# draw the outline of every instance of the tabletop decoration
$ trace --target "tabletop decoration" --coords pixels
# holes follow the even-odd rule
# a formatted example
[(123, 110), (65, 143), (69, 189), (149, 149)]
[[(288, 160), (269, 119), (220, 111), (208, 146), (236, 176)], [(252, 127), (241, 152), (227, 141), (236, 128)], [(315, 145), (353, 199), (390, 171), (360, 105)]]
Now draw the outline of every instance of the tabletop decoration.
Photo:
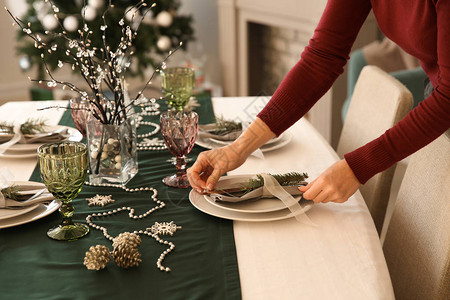
[[(166, 69), (166, 61), (176, 51), (182, 47), (182, 41), (174, 50), (169, 52), (157, 67), (135, 97), (129, 99), (124, 80), (124, 75), (131, 65), (131, 58), (135, 52), (134, 48), (139, 29), (147, 14), (151, 14), (157, 3), (149, 6), (144, 0), (140, 1), (126, 10), (123, 16), (115, 26), (108, 27), (107, 18), (114, 14), (114, 6), (109, 0), (98, 24), (90, 23), (84, 9), (80, 16), (83, 28), (77, 29), (78, 37), (68, 33), (69, 29), (66, 23), (67, 17), (62, 24), (60, 10), (52, 0), (46, 0), (57, 23), (53, 29), (45, 31), (45, 35), (36, 33), (30, 22), (26, 23), (6, 9), (15, 22), (27, 36), (33, 40), (36, 49), (42, 51), (41, 58), (46, 73), (50, 79), (29, 79), (32, 81), (46, 84), (50, 87), (62, 86), (63, 89), (69, 89), (78, 94), (81, 100), (87, 100), (90, 105), (88, 109), (93, 118), (87, 122), (86, 132), (88, 144), (90, 175), (88, 180), (98, 183), (120, 183), (125, 184), (137, 174), (138, 168), (136, 150), (136, 121), (132, 115), (135, 102), (144, 97), (143, 92), (151, 84), (154, 77), (162, 70)], [(71, 66), (72, 70), (77, 71), (88, 85), (88, 91), (81, 88), (70, 82), (57, 80), (53, 75), (47, 62), (48, 56), (62, 52), (66, 53), (66, 58), (58, 60), (58, 67)], [(101, 36), (101, 46), (96, 46), (96, 41), (91, 39), (95, 32)], [(113, 44), (111, 36), (120, 35), (120, 42)], [(114, 144), (107, 143), (111, 139), (115, 140)], [(98, 26), (97, 31), (89, 27)], [(114, 32), (115, 28), (119, 27), (120, 31)], [(110, 150), (112, 144), (114, 149)]]
[(86, 267), (87, 269), (92, 270), (98, 270), (97, 271), (105, 268), (110, 261), (111, 259), (111, 255), (110, 251), (108, 247), (103, 245), (98, 245), (94, 246), (91, 246), (87, 252), (85, 254), (84, 263), (83, 263)]
[(112, 195), (101, 195), (97, 194), (97, 195), (91, 198), (86, 198), (87, 203), (88, 201), (88, 206), (99, 206), (103, 207), (108, 204), (116, 202), (114, 201), (116, 200), (112, 199)]
[[(133, 193), (145, 191), (153, 193), (151, 198), (157, 205), (144, 213), (136, 216), (134, 208), (125, 206), (105, 212), (89, 214), (86, 218), (87, 225), (95, 229), (102, 231), (104, 237), (114, 243), (115, 238), (110, 235), (107, 228), (103, 226), (97, 225), (92, 221), (93, 218), (102, 217), (107, 217), (124, 211), (128, 211), (128, 215), (130, 219), (138, 220), (145, 218), (157, 210), (162, 209), (166, 204), (162, 201), (157, 199), (157, 195), (158, 193), (156, 189), (149, 187), (129, 188), (121, 184), (101, 184), (86, 182), (86, 184), (96, 187), (98, 186), (120, 188), (127, 192)], [(141, 234), (146, 235), (154, 239), (161, 244), (167, 245), (170, 247), (162, 252), (156, 263), (157, 268), (168, 273), (171, 269), (162, 265), (162, 263), (165, 258), (175, 247), (174, 243), (160, 238), (159, 234), (169, 234), (172, 236), (177, 230), (183, 228), (174, 224), (173, 221), (168, 223), (166, 222), (160, 223), (156, 222), (153, 226), (144, 230), (136, 230), (131, 233), (137, 235)], [(124, 235), (121, 239), (130, 240), (125, 237), (129, 235)]]
[(128, 268), (138, 266), (141, 261), (142, 263), (141, 255), (138, 250), (139, 245), (140, 247), (141, 240), (140, 236), (134, 233), (125, 232), (120, 234), (113, 241), (113, 247), (114, 249), (112, 253), (114, 261), (118, 266), (124, 268)]

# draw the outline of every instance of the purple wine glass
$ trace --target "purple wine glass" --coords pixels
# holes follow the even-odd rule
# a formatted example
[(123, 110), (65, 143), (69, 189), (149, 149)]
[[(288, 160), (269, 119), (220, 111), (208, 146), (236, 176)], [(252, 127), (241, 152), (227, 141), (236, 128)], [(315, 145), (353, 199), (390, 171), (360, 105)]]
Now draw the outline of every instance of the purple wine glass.
[(198, 115), (194, 112), (190, 112), (186, 113), (177, 111), (168, 111), (160, 115), (160, 120), (161, 130), (165, 144), (169, 150), (176, 158), (175, 166), (176, 168), (176, 174), (166, 177), (162, 180), (164, 184), (172, 187), (183, 188), (188, 188), (190, 185), (186, 173), (186, 160), (185, 156), (191, 151), (197, 137), (198, 127)]
[(70, 100), (70, 104), (71, 112), (72, 119), (76, 127), (85, 138), (86, 136), (86, 126), (88, 121), (89, 121), (92, 114), (90, 111), (91, 105), (88, 100), (83, 100), (80, 98), (74, 98)]

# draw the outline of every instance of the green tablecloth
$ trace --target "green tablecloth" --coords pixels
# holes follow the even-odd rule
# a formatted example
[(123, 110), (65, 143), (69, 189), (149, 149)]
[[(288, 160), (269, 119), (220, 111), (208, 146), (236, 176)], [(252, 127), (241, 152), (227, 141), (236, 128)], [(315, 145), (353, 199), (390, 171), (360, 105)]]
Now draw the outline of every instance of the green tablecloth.
[[(93, 219), (99, 225), (107, 227), (110, 235), (115, 236), (122, 232), (150, 227), (155, 222), (171, 221), (183, 227), (172, 236), (160, 236), (176, 244), (175, 250), (165, 257), (163, 264), (173, 270), (167, 273), (156, 268), (156, 262), (161, 253), (168, 247), (147, 236), (142, 236), (141, 252), (143, 261), (138, 268), (122, 269), (111, 262), (106, 269), (99, 271), (91, 271), (86, 269), (83, 264), (85, 253), (91, 245), (103, 244), (112, 249), (111, 242), (106, 239), (100, 231), (90, 228), (90, 233), (83, 239), (72, 242), (61, 242), (52, 240), (46, 236), (47, 229), (58, 224), (61, 220), (58, 211), (40, 220), (15, 227), (0, 230), (0, 299), (4, 300), (9, 299), (138, 299), (240, 299), (241, 295), (233, 232), (232, 222), (209, 216), (195, 209), (190, 203), (188, 197), (189, 190), (169, 188), (162, 184), (161, 179), (175, 172), (175, 167), (165, 161), (173, 156), (166, 150), (161, 152), (147, 151), (139, 151), (139, 174), (126, 186), (131, 187), (155, 187), (159, 193), (158, 198), (166, 203), (166, 207), (155, 212), (143, 220), (130, 220), (126, 212), (103, 218)], [(128, 193), (118, 189), (84, 186), (82, 191), (74, 201), (75, 213), (74, 220), (84, 222), (87, 215), (96, 212), (101, 212), (124, 206), (135, 207), (136, 214), (140, 214), (155, 206), (148, 192)], [(85, 199), (96, 194), (112, 195), (116, 202), (103, 207), (89, 207)], [(200, 117), (200, 123), (212, 122), (213, 114), (210, 99), (198, 99), (202, 106), (196, 109)], [(60, 124), (73, 126), (70, 113), (66, 112), (61, 120)], [(196, 145), (188, 157), (195, 158), (202, 149)], [(40, 180), (39, 173), (36, 169), (31, 180)], [(159, 117), (145, 118), (156, 122)]]

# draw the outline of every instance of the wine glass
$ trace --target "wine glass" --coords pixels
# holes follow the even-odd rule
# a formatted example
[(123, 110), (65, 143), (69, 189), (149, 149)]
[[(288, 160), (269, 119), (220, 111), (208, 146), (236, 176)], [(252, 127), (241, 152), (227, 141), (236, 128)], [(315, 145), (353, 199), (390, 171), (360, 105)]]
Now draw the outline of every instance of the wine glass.
[(172, 68), (167, 68), (161, 71), (162, 83), (162, 90), (165, 98), (170, 106), (174, 108), (178, 111), (182, 111), (185, 106), (188, 102), (193, 93), (195, 81), (195, 73), (193, 69), (185, 67), (174, 67)]
[(85, 138), (86, 136), (86, 125), (90, 118), (92, 113), (91, 114), (90, 108), (91, 110), (91, 105), (88, 100), (83, 100), (80, 98), (72, 98), (74, 99), (70, 99), (70, 103), (71, 113), (72, 119), (76, 127), (81, 133)]
[(176, 174), (166, 177), (162, 180), (164, 184), (172, 187), (183, 188), (188, 188), (190, 185), (186, 173), (186, 161), (185, 156), (191, 151), (197, 137), (198, 127), (198, 115), (194, 112), (190, 112), (186, 113), (178, 111), (168, 111), (160, 115), (160, 120), (161, 130), (165, 144), (169, 150), (176, 158), (175, 164), (176, 170)]
[(38, 153), (41, 177), (48, 190), (59, 200), (63, 203), (59, 210), (63, 219), (62, 223), (58, 226), (52, 228), (46, 233), (50, 238), (58, 240), (75, 240), (84, 236), (89, 232), (88, 226), (80, 223), (74, 223), (72, 220), (74, 209), (72, 205), (72, 201), (78, 194), (81, 190), (87, 175), (88, 160), (87, 159), (87, 148), (85, 144), (77, 142), (67, 141), (43, 144), (38, 149)]

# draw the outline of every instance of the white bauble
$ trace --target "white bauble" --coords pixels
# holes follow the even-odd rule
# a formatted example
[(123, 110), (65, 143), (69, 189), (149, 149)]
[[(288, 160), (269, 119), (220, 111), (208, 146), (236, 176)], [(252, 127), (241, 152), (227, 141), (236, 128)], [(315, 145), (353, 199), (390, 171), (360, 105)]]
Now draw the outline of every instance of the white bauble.
[(24, 56), (20, 58), (19, 62), (19, 66), (22, 71), (27, 71), (31, 69), (31, 62), (29, 57), (28, 56)]
[(104, 0), (90, 0), (88, 1), (88, 5), (89, 5), (97, 9), (99, 9), (103, 7), (104, 5)]
[(128, 7), (125, 11), (127, 12), (125, 16), (125, 19), (130, 22), (133, 20), (135, 21), (139, 20), (140, 14), (139, 10), (137, 8), (133, 7)]
[(49, 14), (47, 15), (45, 15), (42, 20), (42, 24), (44, 28), (44, 29), (48, 30), (52, 30), (56, 28), (58, 26), (58, 22), (56, 18), (53, 15)]
[(63, 24), (64, 28), (68, 31), (73, 32), (77, 30), (78, 28), (79, 23), (77, 18), (74, 16), (68, 16), (64, 19)]
[(164, 51), (168, 50), (171, 46), (171, 41), (169, 37), (164, 35), (160, 37), (157, 42), (157, 47), (162, 51)]
[(165, 11), (161, 11), (156, 17), (156, 21), (159, 26), (164, 27), (168, 27), (172, 24), (173, 20), (173, 19), (172, 15), (169, 12)]
[(81, 12), (81, 16), (87, 21), (93, 21), (97, 16), (97, 12), (96, 8), (90, 5), (88, 5), (83, 8), (82, 8)]

